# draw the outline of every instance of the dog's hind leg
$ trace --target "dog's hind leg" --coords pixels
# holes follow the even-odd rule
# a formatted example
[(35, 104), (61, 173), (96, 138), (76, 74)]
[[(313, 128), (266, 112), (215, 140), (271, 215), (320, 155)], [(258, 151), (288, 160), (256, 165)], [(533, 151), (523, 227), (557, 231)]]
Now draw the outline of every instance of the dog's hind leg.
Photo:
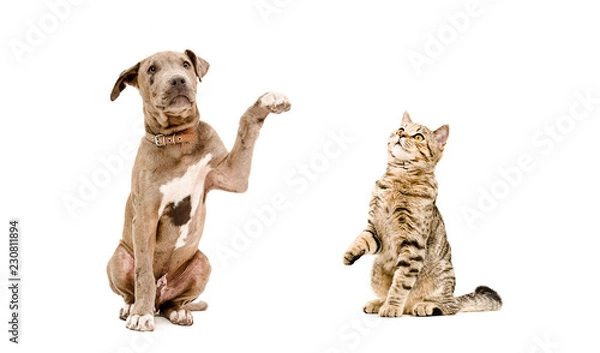
[(182, 266), (181, 272), (173, 275), (166, 275), (165, 279), (159, 281), (157, 291), (157, 303), (159, 303), (160, 314), (173, 323), (180, 325), (189, 325), (193, 324), (193, 319), (191, 311), (199, 311), (207, 309), (207, 304), (201, 301), (196, 303), (191, 303), (203, 292), (210, 275), (211, 267), (207, 258), (202, 252), (198, 250), (191, 260)]
[(134, 258), (126, 249), (122, 244), (119, 244), (113, 255), (109, 261), (107, 267), (107, 271), (110, 287), (115, 293), (123, 297), (125, 304), (119, 313), (119, 317), (123, 320), (126, 320), (129, 315), (131, 307), (134, 302)]

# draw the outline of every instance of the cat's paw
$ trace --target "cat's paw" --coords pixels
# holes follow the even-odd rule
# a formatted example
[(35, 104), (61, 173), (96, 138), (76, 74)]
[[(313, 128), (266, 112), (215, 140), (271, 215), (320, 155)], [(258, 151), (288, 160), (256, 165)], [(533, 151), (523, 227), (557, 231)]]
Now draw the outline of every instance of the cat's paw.
[(442, 315), (442, 311), (441, 310), (438, 306), (437, 304), (429, 302), (421, 302), (416, 304), (415, 304), (412, 310), (414, 316), (435, 316)]
[(390, 304), (385, 304), (380, 307), (380, 308), (378, 312), (379, 316), (382, 317), (398, 317), (402, 316), (403, 312), (403, 308), (398, 306), (388, 305)]
[(355, 262), (366, 253), (364, 249), (361, 250), (357, 249), (350, 249), (345, 252), (343, 260), (345, 266), (346, 265), (351, 265)]
[(383, 304), (383, 300), (379, 299), (375, 299), (368, 302), (367, 302), (363, 308), (363, 312), (367, 313), (368, 314), (377, 314)]

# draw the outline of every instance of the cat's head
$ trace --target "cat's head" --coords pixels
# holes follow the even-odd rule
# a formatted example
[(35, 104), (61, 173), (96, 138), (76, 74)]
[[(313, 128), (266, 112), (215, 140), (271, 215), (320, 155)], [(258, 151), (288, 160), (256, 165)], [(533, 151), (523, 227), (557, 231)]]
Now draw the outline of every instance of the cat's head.
[(392, 165), (401, 165), (405, 167), (432, 169), (441, 158), (449, 133), (449, 125), (444, 125), (433, 131), (422, 125), (413, 122), (406, 111), (403, 116), (400, 128), (393, 132), (390, 136), (388, 143), (388, 164)]

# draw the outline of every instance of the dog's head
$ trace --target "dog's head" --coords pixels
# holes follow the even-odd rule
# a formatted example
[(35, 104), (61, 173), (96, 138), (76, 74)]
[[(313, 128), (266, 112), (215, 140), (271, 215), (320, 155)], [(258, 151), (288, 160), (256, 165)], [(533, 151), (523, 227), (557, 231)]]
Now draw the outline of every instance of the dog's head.
[(169, 129), (192, 123), (198, 116), (196, 101), (197, 84), (207, 72), (209, 64), (189, 49), (182, 53), (169, 51), (157, 53), (143, 60), (121, 73), (115, 84), (110, 97), (113, 102), (129, 84), (137, 88), (143, 100), (146, 123), (155, 129), (162, 130)]

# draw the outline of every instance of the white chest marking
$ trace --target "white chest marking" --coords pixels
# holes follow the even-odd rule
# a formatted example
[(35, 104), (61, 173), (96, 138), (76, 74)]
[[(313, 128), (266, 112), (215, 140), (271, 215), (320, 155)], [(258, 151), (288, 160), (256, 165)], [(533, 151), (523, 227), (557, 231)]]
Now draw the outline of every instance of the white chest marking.
[(180, 235), (175, 245), (175, 249), (177, 249), (185, 245), (186, 239), (187, 241), (187, 236), (189, 232), (189, 223), (191, 220), (191, 218), (189, 222), (184, 225), (180, 227)]
[(213, 156), (209, 153), (198, 162), (188, 167), (183, 176), (173, 179), (161, 186), (159, 190), (163, 194), (158, 212), (158, 217), (161, 217), (166, 206), (172, 202), (175, 206), (185, 198), (190, 196), (191, 206), (190, 217), (187, 223), (180, 227), (180, 235), (175, 245), (175, 249), (184, 245), (189, 231), (189, 226), (199, 204), (200, 199), (203, 195), (205, 178), (211, 169), (208, 164)]

